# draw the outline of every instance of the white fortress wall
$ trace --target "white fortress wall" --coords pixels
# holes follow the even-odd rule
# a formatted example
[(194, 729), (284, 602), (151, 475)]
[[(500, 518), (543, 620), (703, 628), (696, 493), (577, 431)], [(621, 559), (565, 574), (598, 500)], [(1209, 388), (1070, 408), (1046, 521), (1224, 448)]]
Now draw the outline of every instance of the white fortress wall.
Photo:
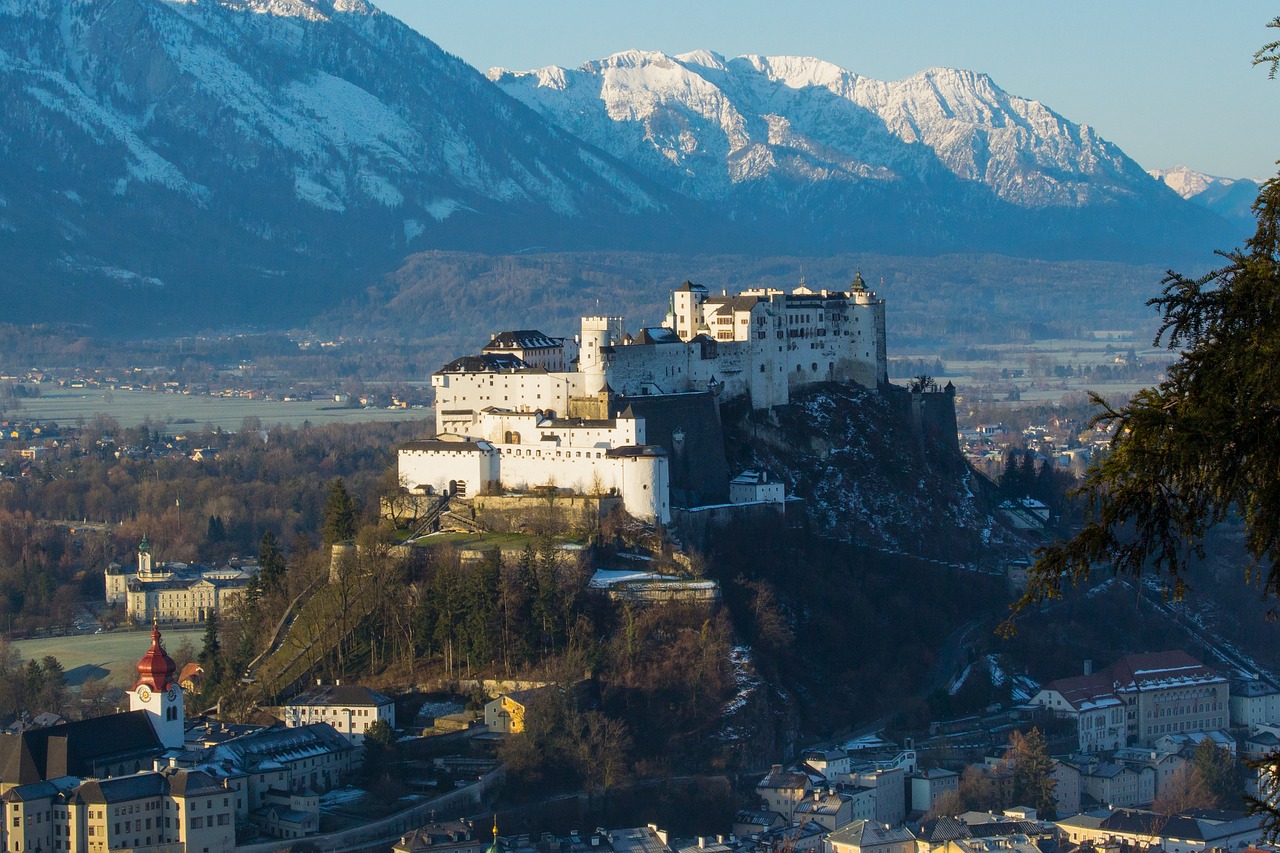
[(470, 443), (470, 447), (454, 448), (447, 446), (456, 442), (426, 441), (409, 443), (401, 447), (398, 455), (399, 473), (409, 490), (429, 488), (436, 494), (450, 493), (450, 483), (464, 483), (466, 495), (478, 494), (499, 479), (500, 467), (498, 449), (485, 442)]
[(459, 423), (474, 422), (474, 417), (446, 414), (453, 412), (478, 412), (490, 406), (518, 411), (544, 410), (562, 414), (568, 411), (569, 397), (585, 395), (588, 376), (575, 372), (552, 373), (536, 369), (510, 372), (436, 373), (431, 377), (436, 397), (437, 433), (463, 432), (456, 427)]

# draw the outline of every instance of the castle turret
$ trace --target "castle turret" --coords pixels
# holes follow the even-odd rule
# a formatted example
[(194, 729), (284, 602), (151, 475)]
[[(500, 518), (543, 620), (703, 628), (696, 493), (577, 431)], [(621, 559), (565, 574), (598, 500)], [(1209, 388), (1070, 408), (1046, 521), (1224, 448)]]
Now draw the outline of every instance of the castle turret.
[(581, 346), (579, 354), (579, 372), (587, 375), (585, 391), (588, 395), (597, 393), (605, 386), (605, 366), (602, 349), (619, 344), (622, 338), (622, 329), (623, 319), (619, 317), (594, 316), (581, 318)]

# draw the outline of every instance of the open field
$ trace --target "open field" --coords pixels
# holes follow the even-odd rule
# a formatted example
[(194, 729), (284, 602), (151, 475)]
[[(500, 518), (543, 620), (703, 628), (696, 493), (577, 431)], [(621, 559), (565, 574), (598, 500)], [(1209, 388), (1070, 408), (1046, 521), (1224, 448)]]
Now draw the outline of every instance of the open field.
[[(12, 645), (24, 661), (52, 655), (62, 663), (70, 686), (77, 689), (86, 679), (106, 677), (121, 686), (129, 686), (136, 677), (136, 663), (150, 646), (150, 630), (138, 630), (12, 641)], [(197, 651), (202, 643), (203, 628), (163, 629), (161, 641), (171, 656), (185, 638)]]
[[(1011, 389), (1018, 389), (1018, 403), (1059, 402), (1066, 394), (1094, 391), (1111, 400), (1128, 397), (1140, 389), (1154, 384), (1161, 365), (1173, 362), (1176, 353), (1152, 347), (1151, 340), (1130, 332), (1111, 332), (1087, 339), (1053, 339), (1022, 343), (1006, 343), (972, 349), (975, 358), (961, 359), (917, 348), (899, 357), (932, 359), (940, 358), (945, 364), (945, 374), (934, 378), (941, 384), (952, 381), (959, 396), (1003, 400)], [(1055, 366), (1098, 369), (1111, 367), (1131, 349), (1146, 368), (1144, 378), (1117, 378), (1093, 375), (1087, 377), (1055, 375)], [(890, 382), (908, 386), (913, 378), (891, 365)]]
[(149, 392), (145, 391), (41, 387), (41, 397), (23, 399), (21, 409), (8, 409), (8, 416), (72, 423), (78, 418), (91, 419), (99, 413), (115, 418), (123, 427), (136, 426), (149, 417), (160, 429), (171, 434), (194, 426), (201, 428), (208, 422), (225, 430), (238, 430), (246, 417), (257, 417), (266, 429), (279, 424), (297, 427), (307, 421), (313, 423), (424, 420), (432, 416), (430, 409), (382, 409), (344, 408), (327, 401), (288, 402)]

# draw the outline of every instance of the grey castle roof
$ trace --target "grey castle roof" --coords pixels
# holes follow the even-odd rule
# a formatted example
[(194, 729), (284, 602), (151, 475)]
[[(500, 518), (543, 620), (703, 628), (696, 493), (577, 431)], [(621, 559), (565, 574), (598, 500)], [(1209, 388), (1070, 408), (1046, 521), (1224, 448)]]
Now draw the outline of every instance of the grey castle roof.
[(393, 700), (388, 696), (359, 685), (318, 685), (308, 689), (288, 702), (288, 706), (374, 707), (392, 704)]
[(458, 453), (482, 453), (494, 451), (493, 445), (486, 441), (480, 440), (475, 441), (445, 440), (438, 439), (421, 439), (408, 441), (400, 445), (399, 449), (404, 450), (435, 451), (444, 451)]
[(539, 331), (526, 329), (522, 330), (504, 331), (496, 334), (484, 348), (485, 353), (495, 350), (520, 349), (524, 350), (558, 348), (563, 347), (563, 339), (554, 338)]
[(503, 353), (485, 353), (480, 355), (463, 356), (448, 363), (440, 369), (438, 373), (491, 373), (535, 370), (530, 365), (515, 355)]

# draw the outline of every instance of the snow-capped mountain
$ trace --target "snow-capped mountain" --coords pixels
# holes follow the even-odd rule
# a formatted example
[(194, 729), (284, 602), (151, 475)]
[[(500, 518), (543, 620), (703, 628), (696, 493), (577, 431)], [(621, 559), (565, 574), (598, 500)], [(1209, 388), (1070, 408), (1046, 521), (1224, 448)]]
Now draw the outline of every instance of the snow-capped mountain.
[(668, 197), (607, 157), (569, 137), (493, 87), (482, 75), (390, 16), (359, 0), (0, 0), (0, 237), (34, 269), (50, 269), (60, 279), (139, 286), (213, 279), (232, 288), (276, 286), (302, 268), (323, 279), (442, 241), (511, 250), (544, 242), (549, 234), (663, 209)]
[[(658, 52), (628, 51), (572, 69), (553, 67), (519, 73), (493, 68), (488, 75), (503, 89), (579, 137), (603, 149), (660, 182), (701, 200), (759, 211), (762, 204), (791, 215), (806, 211), (820, 226), (837, 216), (874, 230), (887, 218), (900, 233), (915, 235), (926, 251), (969, 242), (972, 247), (996, 247), (989, 238), (1000, 230), (1006, 251), (1020, 241), (1030, 243), (1084, 211), (1089, 215), (1067, 231), (1078, 238), (1080, 225), (1112, 240), (1133, 227), (1130, 216), (1150, 216), (1156, 209), (1180, 218), (1178, 201), (1118, 148), (1088, 126), (1072, 123), (1037, 101), (1004, 93), (986, 74), (935, 67), (898, 82), (878, 82), (814, 58), (745, 56), (729, 59), (707, 50), (673, 56)], [(874, 217), (858, 213), (868, 204), (875, 204)]]
[(1181, 197), (1211, 210), (1228, 219), (1244, 222), (1253, 222), (1252, 206), (1257, 197), (1260, 187), (1258, 182), (1248, 179), (1236, 179), (1213, 176), (1180, 165), (1169, 169), (1153, 169), (1147, 171), (1151, 176), (1168, 186)]
[(728, 59), (706, 50), (674, 56), (656, 52), (629, 51), (570, 70), (554, 67), (518, 74), (495, 68), (488, 73), (500, 86), (577, 135), (699, 196), (720, 199), (742, 184), (770, 180), (779, 183), (927, 180), (940, 167), (963, 181), (984, 184), (999, 198), (1026, 207), (1077, 206), (1141, 191), (1150, 182), (1134, 161), (1087, 126), (1072, 124), (1039, 102), (1006, 94), (985, 74), (935, 67), (898, 82), (878, 82), (814, 58), (747, 56)]
[(440, 247), (498, 253), (534, 248), (768, 254), (996, 252), (1044, 257), (1162, 258), (1169, 246), (1214, 245), (1221, 218), (1176, 197), (1087, 127), (1071, 124), (1036, 102), (1009, 96), (982, 74), (936, 69), (897, 83), (875, 82), (814, 59), (625, 53), (575, 69), (483, 75), (363, 0), (0, 0), (0, 300), (9, 309), (0, 321), (79, 320), (100, 326), (301, 319), (371, 284), (412, 252)]

